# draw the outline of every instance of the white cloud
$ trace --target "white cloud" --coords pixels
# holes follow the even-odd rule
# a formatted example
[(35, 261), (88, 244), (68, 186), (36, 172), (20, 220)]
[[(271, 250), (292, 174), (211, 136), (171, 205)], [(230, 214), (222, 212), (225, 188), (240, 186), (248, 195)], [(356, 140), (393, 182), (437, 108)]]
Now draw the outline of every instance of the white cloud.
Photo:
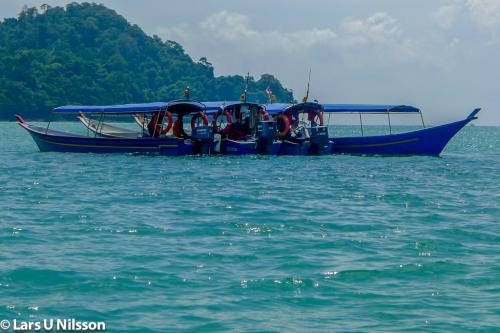
[(255, 49), (265, 50), (278, 48), (282, 51), (291, 52), (295, 49), (304, 47), (308, 48), (316, 45), (333, 41), (336, 37), (336, 33), (331, 29), (321, 29), (313, 28), (309, 30), (302, 30), (291, 32), (282, 32), (278, 30), (266, 31), (259, 31), (252, 28), (248, 17), (239, 13), (229, 12), (224, 10), (209, 16), (200, 23), (201, 32), (209, 36), (218, 42), (227, 43), (238, 43), (241, 45), (251, 45)]
[(259, 37), (259, 33), (256, 31), (249, 28), (249, 19), (247, 16), (236, 13), (232, 13), (224, 10), (218, 13), (213, 14), (203, 21), (200, 25), (203, 30), (212, 32), (215, 38), (231, 41), (236, 41), (243, 38), (248, 39), (254, 39)]
[(462, 11), (462, 7), (459, 3), (455, 2), (441, 7), (432, 15), (434, 19), (439, 26), (445, 29), (451, 28), (456, 22), (460, 15)]
[(398, 36), (403, 34), (397, 25), (397, 20), (392, 17), (386, 13), (378, 12), (367, 18), (366, 20), (349, 18), (344, 22), (343, 26), (344, 30), (350, 33), (355, 34), (359, 34), (377, 39), (380, 37)]
[(348, 18), (335, 28), (331, 27), (321, 28), (314, 27), (290, 32), (277, 30), (265, 31), (252, 28), (248, 17), (239, 13), (231, 12), (224, 10), (209, 16), (196, 26), (190, 26), (159, 28), (158, 33), (165, 38), (178, 40), (182, 43), (190, 44), (190, 39), (219, 45), (232, 46), (231, 52), (236, 52), (244, 45), (252, 47), (244, 49), (246, 53), (254, 53), (276, 51), (292, 54), (299, 52), (318, 51), (319, 47), (323, 53), (336, 52), (340, 49), (348, 50), (369, 45), (375, 48), (379, 47), (379, 51), (402, 55), (404, 59), (415, 55), (415, 48), (411, 40), (403, 35), (403, 31), (398, 27), (397, 20), (386, 13), (376, 13), (365, 19)]
[(461, 15), (465, 14), (472, 22), (474, 24), (480, 27), (487, 28), (495, 28), (500, 26), (500, 0), (456, 0), (439, 8), (433, 15), (433, 17), (440, 26), (447, 29), (452, 27), (460, 17)]
[[(475, 67), (490, 61), (491, 52), (471, 52), (471, 39), (482, 50), (495, 47), (483, 42), (492, 36), (488, 33), (481, 33), (482, 29), (473, 30), (471, 25), (485, 27), (494, 27), (492, 23), (479, 25), (480, 9), (467, 0), (451, 0), (446, 6), (430, 8), (419, 22), (399, 19), (388, 12), (376, 12), (364, 17), (337, 18), (334, 22), (324, 21), (301, 22), (299, 29), (296, 25), (283, 26), (260, 24), (256, 17), (229, 10), (221, 10), (186, 24), (161, 28), (156, 32), (163, 38), (178, 41), (194, 59), (204, 56), (213, 64), (217, 75), (239, 74), (243, 75), (248, 71), (257, 77), (261, 73), (273, 73), (288, 87), (293, 89), (298, 99), (305, 90), (308, 69), (312, 68), (312, 96), (322, 101), (373, 103), (402, 103), (415, 104), (424, 108), (429, 106), (448, 114), (458, 113), (466, 105), (474, 106), (480, 98), (463, 94), (457, 99), (457, 91), (473, 91), (477, 85), (470, 83), (479, 81), (484, 74)], [(439, 29), (432, 21), (436, 22), (444, 29)], [(494, 22), (489, 16), (487, 22)]]
[(473, 20), (479, 25), (485, 27), (492, 28), (496, 27), (500, 25), (500, 0), (467, 0), (467, 6), (471, 13)]
[(339, 38), (341, 43), (344, 48), (355, 47), (363, 47), (370, 46), (375, 48), (379, 47), (378, 52), (385, 56), (387, 52), (391, 55), (390, 59), (398, 60), (411, 61), (417, 54), (417, 50), (416, 41), (409, 37), (404, 35), (403, 30), (400, 28), (396, 19), (386, 13), (380, 12), (374, 14), (366, 19), (359, 19), (349, 18), (344, 21), (340, 28)]

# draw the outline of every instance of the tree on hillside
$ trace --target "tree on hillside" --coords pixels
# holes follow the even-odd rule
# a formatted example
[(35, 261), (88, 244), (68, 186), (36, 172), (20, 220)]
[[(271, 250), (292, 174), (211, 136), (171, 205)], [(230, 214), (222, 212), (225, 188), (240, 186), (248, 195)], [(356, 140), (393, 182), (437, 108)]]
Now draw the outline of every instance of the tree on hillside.
[[(197, 63), (187, 55), (181, 45), (173, 41), (163, 41), (157, 36), (148, 36), (136, 25), (132, 25), (114, 11), (102, 5), (91, 3), (72, 3), (64, 7), (51, 7), (43, 4), (40, 9), (25, 7), (17, 18), (9, 18), (0, 23), (0, 118), (11, 119), (14, 112), (23, 113), (29, 118), (45, 119), (51, 109), (59, 105), (74, 104), (110, 104), (174, 100), (182, 97), (184, 88), (189, 85), (192, 92), (192, 97), (201, 100), (237, 100), (245, 88), (245, 78), (239, 75), (215, 77), (212, 64), (203, 56)], [(278, 101), (290, 102), (293, 98), (291, 91), (285, 89), (274, 76), (265, 73), (259, 80), (250, 79), (249, 96), (252, 100), (263, 102), (267, 100), (265, 93), (267, 86), (272, 89)]]

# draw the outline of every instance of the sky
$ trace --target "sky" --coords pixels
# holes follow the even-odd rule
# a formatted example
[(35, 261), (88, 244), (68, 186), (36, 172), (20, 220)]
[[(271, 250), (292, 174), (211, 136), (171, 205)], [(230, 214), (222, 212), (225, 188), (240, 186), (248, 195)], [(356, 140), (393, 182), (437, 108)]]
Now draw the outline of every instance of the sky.
[[(436, 124), (462, 119), (477, 106), (483, 108), (476, 123), (480, 125), (500, 125), (500, 0), (259, 0), (245, 1), (223, 0), (194, 0), (172, 1), (148, 0), (103, 0), (97, 1), (115, 10), (132, 23), (138, 25), (148, 34), (179, 42), (195, 61), (204, 56), (214, 65), (216, 75), (250, 74), (258, 79), (263, 72), (273, 74), (288, 88), (292, 89), (298, 101), (305, 95), (309, 70), (311, 70), (311, 97), (325, 103), (350, 103), (409, 104), (421, 108), (427, 123)], [(37, 6), (46, 3), (52, 6), (66, 4), (72, 1), (52, 0), (0, 0), (0, 18), (16, 17), (24, 5)]]

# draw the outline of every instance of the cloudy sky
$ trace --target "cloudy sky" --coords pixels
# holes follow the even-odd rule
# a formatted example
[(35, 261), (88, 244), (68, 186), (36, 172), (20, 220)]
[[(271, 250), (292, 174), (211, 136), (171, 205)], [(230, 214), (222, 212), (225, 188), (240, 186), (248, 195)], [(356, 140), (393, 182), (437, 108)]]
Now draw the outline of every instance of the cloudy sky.
[[(287, 87), (292, 88), (298, 100), (305, 94), (309, 67), (312, 71), (311, 96), (323, 102), (340, 103), (374, 103), (409, 104), (421, 107), (428, 123), (439, 123), (462, 118), (475, 107), (483, 107), (478, 124), (489, 125), (500, 125), (500, 0), (276, 0), (272, 1), (196, 0), (171, 1), (149, 0), (100, 0), (106, 5), (141, 27), (148, 33), (180, 42), (195, 61), (204, 55), (213, 63), (217, 75), (250, 73), (256, 77), (263, 73), (274, 73)], [(24, 4), (38, 6), (43, 3), (62, 5), (71, 1), (47, 0), (0, 0), (0, 17), (15, 17)]]

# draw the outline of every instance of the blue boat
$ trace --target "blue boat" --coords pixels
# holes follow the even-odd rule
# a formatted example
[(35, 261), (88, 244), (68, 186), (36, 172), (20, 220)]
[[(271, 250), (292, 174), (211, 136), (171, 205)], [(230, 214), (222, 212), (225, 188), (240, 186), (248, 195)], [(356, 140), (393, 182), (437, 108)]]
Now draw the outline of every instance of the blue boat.
[[(50, 129), (50, 121), (46, 127), (37, 126), (27, 123), (21, 116), (16, 115), (19, 124), (31, 134), (40, 151), (74, 152), (89, 153), (136, 153), (169, 155), (208, 154), (212, 152), (214, 145), (213, 132), (209, 124), (205, 105), (199, 102), (179, 100), (167, 103), (162, 102), (154, 103), (118, 105), (106, 106), (65, 106), (54, 109), (54, 113), (61, 114), (73, 114), (99, 115), (99, 121), (95, 130), (89, 135), (81, 135)], [(127, 116), (141, 114), (146, 119), (150, 118), (147, 124), (147, 129), (143, 127), (136, 137), (104, 135), (99, 135), (98, 131), (104, 117), (108, 115), (123, 115)], [(186, 116), (191, 117), (191, 133), (186, 133), (182, 122)], [(174, 134), (168, 134), (172, 128)], [(175, 123), (172, 114), (176, 115)]]
[(332, 142), (329, 137), (328, 130), (323, 118), (324, 110), (323, 105), (313, 102), (304, 102), (296, 104), (270, 104), (266, 105), (266, 109), (277, 123), (277, 127), (279, 131), (279, 136), (282, 141), (279, 153), (281, 155), (315, 155), (330, 154), (332, 150)]
[[(371, 105), (321, 104), (314, 102), (307, 102), (296, 104), (273, 104), (263, 105), (245, 102), (199, 102), (188, 100), (153, 103), (104, 106), (66, 106), (53, 109), (56, 114), (98, 115), (99, 119), (90, 126), (88, 135), (80, 135), (50, 129), (50, 121), (45, 128), (27, 123), (21, 116), (15, 115), (20, 125), (28, 131), (41, 151), (109, 153), (137, 153), (171, 155), (202, 154), (218, 153), (225, 154), (263, 154), (286, 155), (337, 154), (377, 155), (425, 155), (438, 156), (455, 134), (476, 117), (480, 109), (475, 109), (466, 119), (438, 126), (425, 128), (421, 111), (415, 107), (403, 105)], [(323, 120), (324, 114), (349, 113), (359, 114), (362, 136), (348, 137), (330, 136), (329, 129)], [(383, 114), (388, 116), (390, 135), (363, 136), (362, 114)], [(419, 114), (422, 120), (423, 129), (393, 135), (390, 118), (391, 114)], [(141, 116), (141, 129), (136, 132), (105, 124), (103, 118), (108, 115)], [(190, 128), (185, 126), (186, 118), (190, 120)], [(208, 116), (212, 116), (212, 125), (209, 121)]]
[[(413, 106), (401, 105), (362, 105), (340, 104), (323, 104), (307, 102), (298, 104), (268, 104), (265, 109), (273, 116), (284, 115), (290, 110), (296, 109), (303, 110), (314, 110), (322, 114), (337, 113), (359, 114), (362, 136), (348, 137), (328, 136), (330, 144), (330, 153), (337, 154), (376, 155), (422, 155), (439, 156), (445, 147), (455, 134), (475, 118), (480, 109), (475, 109), (466, 119), (442, 125), (426, 128), (422, 116), (421, 110)], [(389, 135), (363, 136), (362, 114), (382, 114), (387, 115), (390, 133)], [(402, 133), (392, 134), (390, 114), (420, 114), (423, 129)], [(308, 147), (307, 140), (303, 140), (304, 143), (293, 146), (285, 140), (280, 153), (289, 154), (311, 153)], [(326, 153), (322, 150), (314, 153)], [(316, 124), (313, 120), (311, 129)], [(311, 119), (309, 112), (309, 121)]]
[(268, 114), (263, 105), (243, 101), (238, 102), (205, 102), (208, 108), (207, 114), (212, 115), (212, 126), (215, 134), (219, 142), (217, 151), (222, 154), (233, 155), (258, 154), (267, 154), (276, 155), (280, 152), (281, 143), (278, 139), (278, 135), (276, 122), (270, 119)]

